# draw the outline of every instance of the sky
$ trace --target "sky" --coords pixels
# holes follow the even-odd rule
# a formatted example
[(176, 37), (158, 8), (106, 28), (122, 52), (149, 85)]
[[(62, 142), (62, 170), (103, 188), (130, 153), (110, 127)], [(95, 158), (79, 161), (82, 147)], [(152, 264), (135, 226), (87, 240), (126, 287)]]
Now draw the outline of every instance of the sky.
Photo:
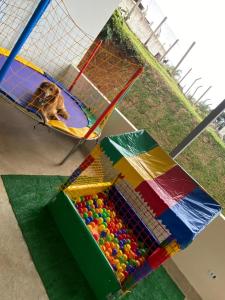
[(208, 103), (214, 108), (217, 105), (225, 98), (225, 80), (224, 76), (225, 64), (225, 60), (223, 56), (225, 53), (225, 41), (224, 37), (225, 21), (224, 13), (225, 9), (225, 2), (221, 0), (216, 0), (212, 1), (206, 0), (190, 0), (186, 1), (176, 0), (142, 0), (143, 5), (148, 7), (147, 18), (154, 22), (152, 26), (154, 30), (164, 16), (168, 17), (166, 23), (162, 26), (162, 30), (160, 38), (166, 49), (178, 38), (180, 42), (174, 48), (168, 56), (170, 62), (174, 67), (194, 40), (196, 44), (187, 57), (180, 66), (183, 75), (191, 68), (193, 69), (181, 85), (184, 86), (184, 92), (188, 88), (195, 79), (201, 77), (202, 79), (197, 82), (190, 91), (192, 95), (198, 86), (203, 86), (194, 94), (197, 100), (209, 86), (213, 87), (202, 100), (211, 99)]

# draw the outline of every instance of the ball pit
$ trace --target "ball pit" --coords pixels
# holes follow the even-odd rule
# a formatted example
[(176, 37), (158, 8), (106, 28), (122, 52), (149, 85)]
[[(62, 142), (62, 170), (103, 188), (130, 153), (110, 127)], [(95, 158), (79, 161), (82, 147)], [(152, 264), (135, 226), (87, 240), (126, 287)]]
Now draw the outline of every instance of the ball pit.
[(143, 264), (148, 253), (148, 251), (143, 242), (137, 240), (134, 233), (125, 223), (117, 213), (115, 207), (113, 199), (110, 198), (107, 191), (92, 195), (76, 197), (73, 201), (80, 215), (83, 219), (101, 249), (115, 272), (120, 283), (123, 283), (125, 279), (139, 267)]

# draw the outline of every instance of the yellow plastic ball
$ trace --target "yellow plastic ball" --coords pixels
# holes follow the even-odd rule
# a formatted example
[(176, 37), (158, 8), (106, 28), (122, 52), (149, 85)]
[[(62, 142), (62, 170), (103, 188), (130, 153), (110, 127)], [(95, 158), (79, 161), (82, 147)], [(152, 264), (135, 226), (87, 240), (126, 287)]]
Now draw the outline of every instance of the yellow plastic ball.
[(104, 218), (98, 218), (98, 224), (102, 224), (104, 220), (102, 219)]
[(127, 255), (125, 254), (124, 253), (123, 258), (126, 262), (128, 259)]
[(105, 225), (103, 224), (101, 224), (98, 228), (100, 232), (104, 230), (105, 229)]

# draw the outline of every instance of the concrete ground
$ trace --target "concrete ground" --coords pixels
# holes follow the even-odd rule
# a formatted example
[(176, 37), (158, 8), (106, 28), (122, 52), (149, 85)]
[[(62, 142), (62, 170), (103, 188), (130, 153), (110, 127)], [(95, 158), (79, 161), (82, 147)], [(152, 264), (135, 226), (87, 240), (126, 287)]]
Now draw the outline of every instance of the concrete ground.
[[(35, 121), (30, 118), (6, 102), (0, 101), (0, 175), (7, 174), (50, 175), (68, 175), (81, 163), (88, 152), (83, 148), (75, 153), (64, 165), (60, 166), (58, 164), (71, 148), (74, 142), (71, 138), (54, 131), (49, 132), (47, 128), (39, 126), (34, 130)], [(0, 180), (0, 279), (0, 299), (3, 300), (43, 300), (48, 298), (38, 274), (35, 268), (11, 207), (1, 179)]]

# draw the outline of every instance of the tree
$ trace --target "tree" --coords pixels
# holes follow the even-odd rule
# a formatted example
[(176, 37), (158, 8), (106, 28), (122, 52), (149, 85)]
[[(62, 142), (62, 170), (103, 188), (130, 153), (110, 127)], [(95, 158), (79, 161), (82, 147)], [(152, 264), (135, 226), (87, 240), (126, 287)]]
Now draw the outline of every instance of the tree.
[(199, 110), (201, 111), (204, 116), (208, 115), (211, 111), (211, 109), (210, 104), (205, 103), (201, 102), (199, 102), (198, 105)]

